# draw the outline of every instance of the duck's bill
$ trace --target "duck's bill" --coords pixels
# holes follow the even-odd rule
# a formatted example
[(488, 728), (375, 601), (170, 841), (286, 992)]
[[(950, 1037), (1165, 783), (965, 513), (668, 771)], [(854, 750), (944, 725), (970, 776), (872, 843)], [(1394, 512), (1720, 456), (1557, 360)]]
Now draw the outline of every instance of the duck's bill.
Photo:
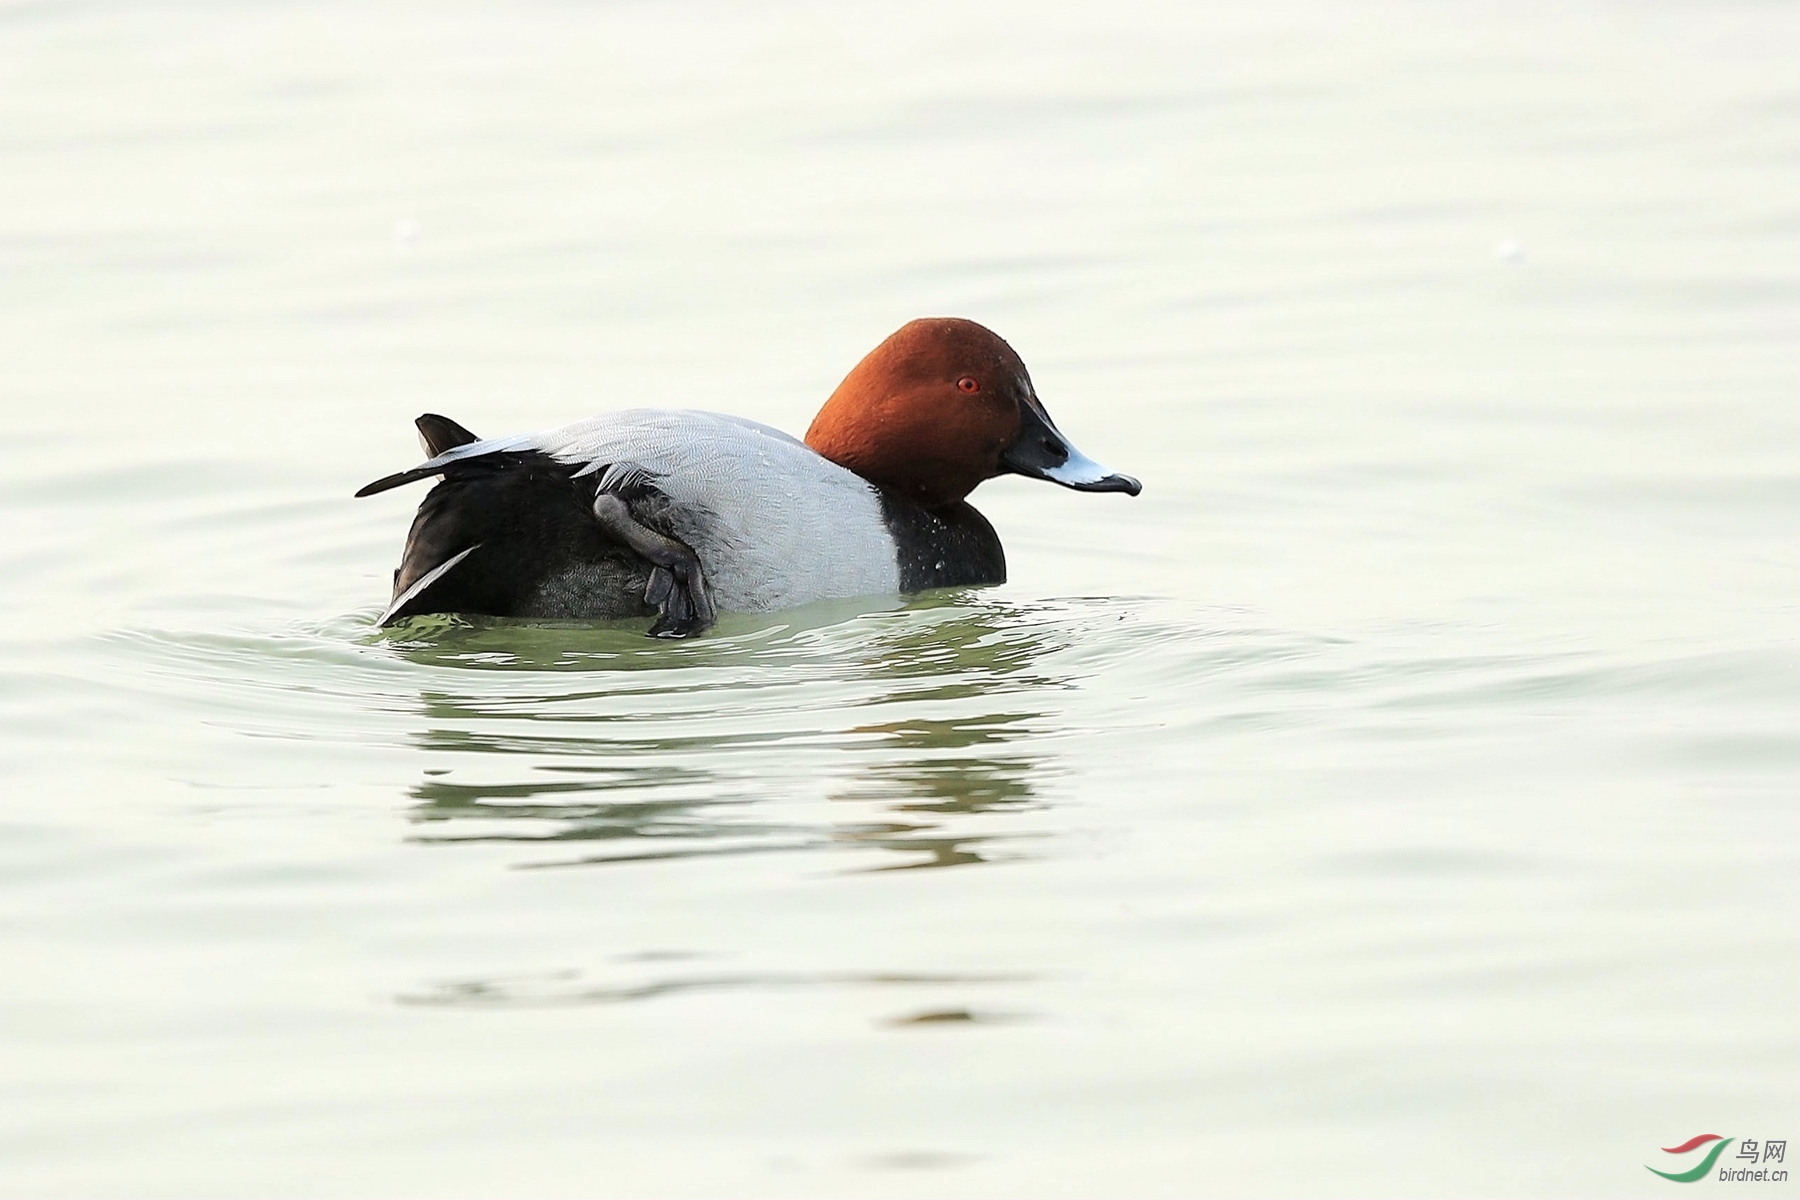
[(1044, 472), (1041, 477), (1074, 490), (1089, 492), (1121, 492), (1135, 496), (1141, 492), (1142, 486), (1139, 480), (1123, 473), (1111, 472), (1101, 465), (1089, 459), (1071, 446), (1068, 460), (1061, 466)]
[(1119, 492), (1136, 496), (1143, 488), (1135, 477), (1111, 471), (1082, 454), (1055, 427), (1048, 415), (1034, 398), (1022, 407), (1022, 422), (1019, 434), (1001, 457), (1001, 471), (1049, 481), (1078, 491), (1091, 492)]

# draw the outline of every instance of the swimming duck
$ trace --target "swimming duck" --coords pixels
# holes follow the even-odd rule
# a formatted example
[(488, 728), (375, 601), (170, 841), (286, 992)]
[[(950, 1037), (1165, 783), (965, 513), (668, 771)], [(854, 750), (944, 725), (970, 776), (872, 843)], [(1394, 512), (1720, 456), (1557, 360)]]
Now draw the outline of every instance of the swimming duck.
[(441, 477), (414, 518), (383, 625), (424, 612), (585, 619), (655, 616), (650, 636), (683, 638), (706, 629), (719, 611), (764, 613), (824, 598), (905, 593), (940, 587), (1002, 583), (1006, 574), (1002, 546), (991, 525), (964, 498), (982, 481), (1010, 472), (1082, 491), (1140, 493), (1137, 479), (1109, 471), (1079, 453), (1053, 425), (1018, 354), (994, 332), (966, 319), (930, 318), (910, 321), (869, 353), (833, 392), (801, 440), (755, 421), (712, 412), (645, 408), (617, 411), (544, 432), (483, 440), (448, 418), (426, 413), (415, 421), (428, 462), (360, 488), (359, 498), (429, 477)]

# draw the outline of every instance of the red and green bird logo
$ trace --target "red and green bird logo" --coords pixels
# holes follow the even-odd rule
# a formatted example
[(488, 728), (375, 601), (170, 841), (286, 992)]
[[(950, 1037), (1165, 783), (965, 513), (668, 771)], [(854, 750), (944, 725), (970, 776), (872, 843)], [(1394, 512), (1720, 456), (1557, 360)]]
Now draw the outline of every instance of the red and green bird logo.
[(1700, 1162), (1689, 1170), (1674, 1172), (1661, 1171), (1653, 1167), (1646, 1167), (1652, 1172), (1669, 1180), (1686, 1183), (1695, 1181), (1706, 1175), (1712, 1168), (1722, 1152), (1735, 1139), (1725, 1138), (1716, 1134), (1704, 1134), (1696, 1136), (1677, 1146), (1662, 1148), (1666, 1154), (1685, 1154), (1705, 1144), (1714, 1143)]

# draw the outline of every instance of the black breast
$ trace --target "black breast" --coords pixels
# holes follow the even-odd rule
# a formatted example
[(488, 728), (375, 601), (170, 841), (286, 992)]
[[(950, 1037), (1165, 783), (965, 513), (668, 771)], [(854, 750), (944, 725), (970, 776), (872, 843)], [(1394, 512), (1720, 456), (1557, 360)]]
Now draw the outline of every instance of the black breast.
[(880, 493), (884, 522), (897, 543), (900, 590), (906, 593), (941, 587), (999, 584), (1006, 580), (1004, 553), (999, 538), (986, 518), (964, 501), (941, 510), (927, 510), (884, 489)]

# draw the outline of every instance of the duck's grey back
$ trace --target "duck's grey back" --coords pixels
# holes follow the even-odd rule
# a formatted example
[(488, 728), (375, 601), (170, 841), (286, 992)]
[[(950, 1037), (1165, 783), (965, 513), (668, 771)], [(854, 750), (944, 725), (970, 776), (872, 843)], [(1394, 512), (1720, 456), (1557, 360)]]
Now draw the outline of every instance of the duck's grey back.
[(632, 409), (609, 413), (538, 434), (473, 443), (439, 457), (447, 461), (502, 450), (537, 450), (577, 469), (577, 476), (600, 473), (603, 481), (633, 479), (650, 492), (645, 515), (664, 532), (685, 542), (700, 558), (722, 611), (768, 612), (818, 599), (897, 593), (901, 585), (894, 544), (885, 524), (879, 495), (864, 479), (824, 458), (787, 433), (742, 418), (698, 410)]

